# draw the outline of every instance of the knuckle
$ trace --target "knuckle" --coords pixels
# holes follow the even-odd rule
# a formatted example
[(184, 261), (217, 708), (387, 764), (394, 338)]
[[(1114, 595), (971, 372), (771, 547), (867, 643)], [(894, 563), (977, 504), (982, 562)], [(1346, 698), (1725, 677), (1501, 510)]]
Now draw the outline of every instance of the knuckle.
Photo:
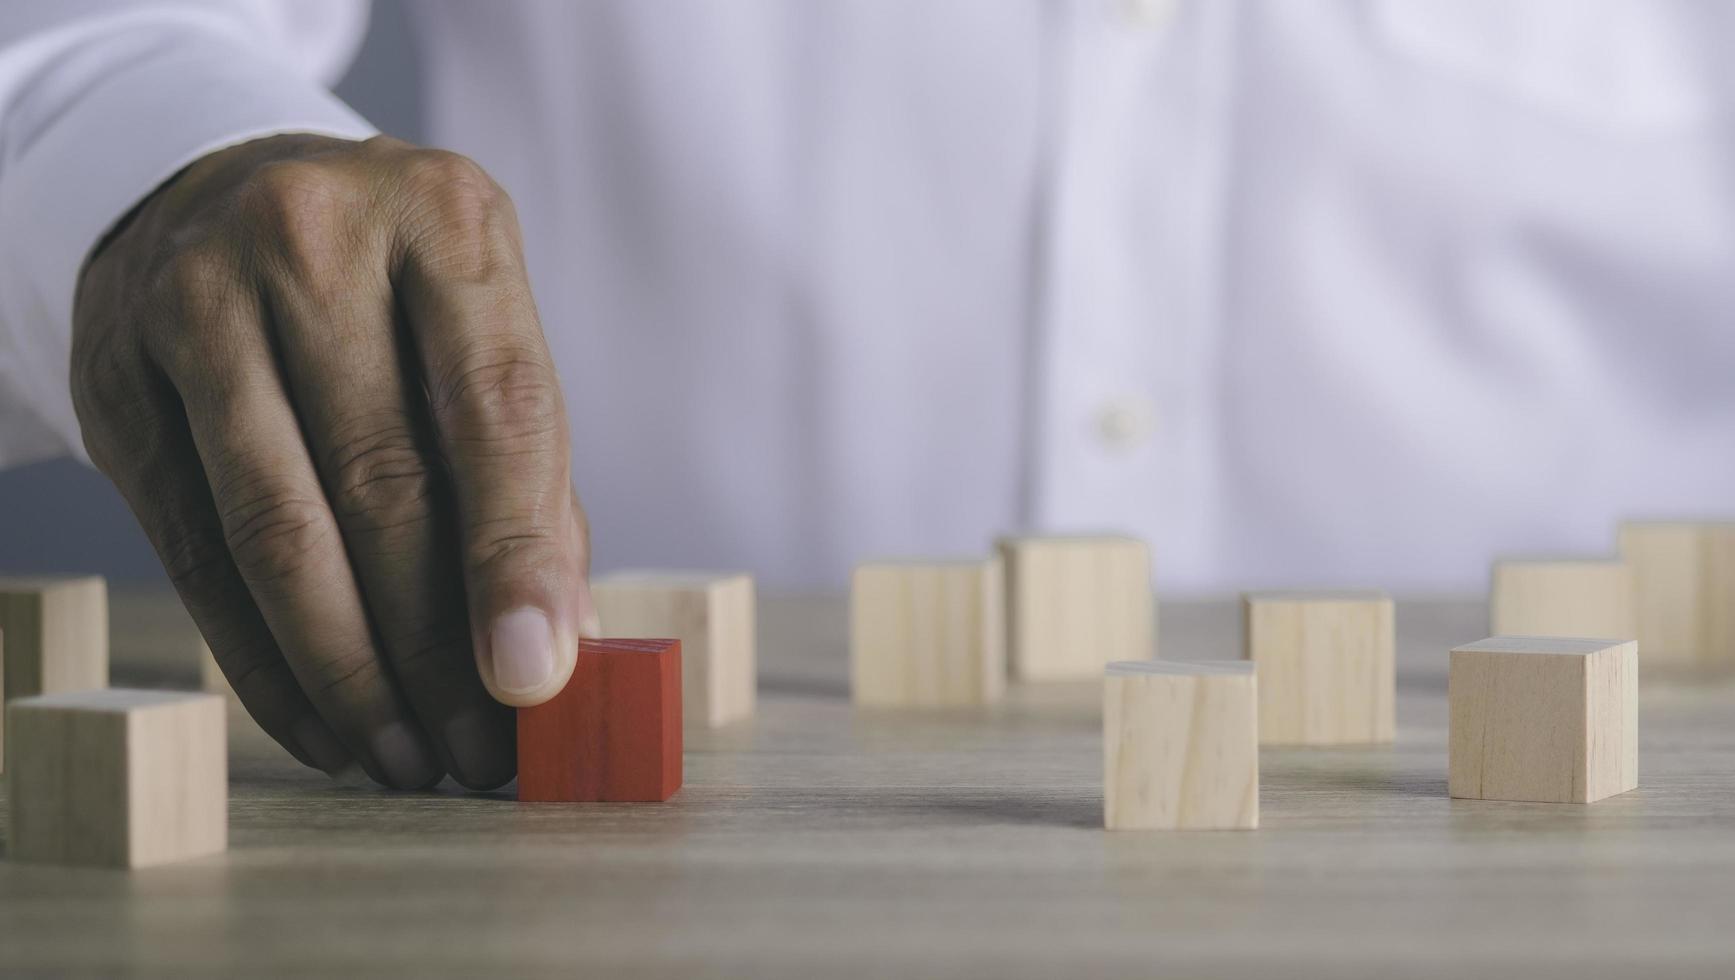
[(164, 403), (137, 360), (122, 357), (105, 345), (76, 354), (72, 366), (70, 392), (84, 447), (94, 466), (117, 484), (164, 450), (168, 424)]
[(300, 160), (282, 160), (265, 164), (254, 173), (249, 185), (247, 209), (253, 221), (266, 233), (266, 240), (273, 243), (270, 250), (286, 265), (290, 274), (305, 282), (323, 282), (344, 266), (342, 255), (348, 221), (356, 203), (349, 179), (326, 165)]
[(557, 539), (552, 527), (543, 525), (533, 518), (513, 517), (481, 522), (471, 530), (467, 558), (472, 573), (483, 578), (507, 574), (519, 569), (554, 566), (559, 562)]
[(335, 169), (320, 163), (298, 159), (282, 159), (263, 163), (250, 174), (245, 185), (244, 205), (255, 217), (267, 219), (278, 225), (287, 225), (306, 215), (332, 211), (343, 204), (345, 181)]
[(442, 151), (420, 152), (406, 170), (405, 184), (413, 210), (421, 217), (422, 247), (445, 274), (467, 278), (486, 278), (512, 253), (511, 243), (516, 240), (515, 214), (504, 190), (475, 162), (458, 154)]
[(222, 346), (216, 342), (233, 330), (238, 317), (253, 303), (234, 252), (222, 243), (207, 241), (179, 249), (165, 259), (153, 275), (137, 311), (139, 342), (154, 352), (171, 375), (205, 371), (213, 348)]
[(178, 250), (165, 261), (158, 275), (154, 293), (174, 315), (153, 317), (154, 322), (165, 323), (180, 319), (191, 325), (215, 324), (223, 319), (223, 314), (240, 296), (242, 280), (234, 257), (226, 247), (212, 242), (202, 242)]
[(551, 366), (539, 352), (519, 345), (477, 342), (460, 352), (437, 378), (430, 395), (435, 421), (448, 438), (474, 447), (495, 447), (498, 452), (509, 454), (544, 448), (549, 437), (557, 433), (564, 411), (558, 383)]
[(310, 693), (327, 694), (360, 688), (367, 690), (383, 680), (381, 663), (371, 644), (365, 643), (336, 651), (322, 651), (316, 668), (318, 679)]
[(185, 528), (158, 528), (155, 532), (155, 546), (166, 573), (180, 595), (205, 596), (216, 594), (227, 583), (230, 555), (220, 538), (201, 529)]
[(415, 434), (404, 420), (394, 419), (354, 423), (350, 432), (339, 437), (327, 460), (327, 470), (332, 476), (332, 507), (340, 522), (361, 531), (380, 532), (426, 522), (435, 497), (435, 478)]
[(126, 409), (134, 406), (140, 399), (139, 387), (133, 379), (133, 374), (106, 344), (81, 348), (76, 346), (71, 361), (70, 391), (76, 415), (82, 426), (105, 425), (111, 420), (119, 420), (127, 415)]
[(218, 500), (228, 500), (221, 513), (229, 551), (236, 567), (244, 578), (255, 586), (268, 586), (298, 577), (308, 569), (322, 549), (330, 543), (333, 532), (322, 502), (282, 491), (256, 488), (235, 493), (218, 493)]
[(454, 218), (480, 219), (500, 207), (505, 198), (505, 193), (483, 168), (470, 158), (448, 151), (430, 150), (417, 154), (407, 168), (406, 185), (416, 198), (442, 215)]
[(138, 295), (135, 302), (129, 291), (105, 288), (82, 294), (75, 306), (67, 386), (87, 455), (100, 471), (117, 481), (122, 472), (140, 469), (142, 461), (153, 458), (169, 440), (173, 396), (147, 352), (140, 321), (148, 321), (156, 314), (147, 295)]

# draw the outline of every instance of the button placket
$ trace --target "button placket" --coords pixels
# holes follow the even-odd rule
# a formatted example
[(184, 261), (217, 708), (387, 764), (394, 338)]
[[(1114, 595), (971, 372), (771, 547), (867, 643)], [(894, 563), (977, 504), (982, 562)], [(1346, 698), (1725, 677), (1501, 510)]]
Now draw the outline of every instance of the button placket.
[(1030, 517), (1038, 526), (1111, 526), (1141, 534), (1167, 547), (1178, 534), (1190, 538), (1185, 550), (1208, 554), (1212, 514), (1202, 510), (1211, 480), (1212, 441), (1197, 430), (1213, 400), (1215, 345), (1207, 331), (1214, 317), (1216, 196), (1224, 107), (1219, 84), (1231, 45), (1227, 19), (1197, 8), (1168, 35), (1128, 32), (1098, 5), (1072, 7), (1056, 137), (1054, 188), (1039, 336), (1040, 420)]

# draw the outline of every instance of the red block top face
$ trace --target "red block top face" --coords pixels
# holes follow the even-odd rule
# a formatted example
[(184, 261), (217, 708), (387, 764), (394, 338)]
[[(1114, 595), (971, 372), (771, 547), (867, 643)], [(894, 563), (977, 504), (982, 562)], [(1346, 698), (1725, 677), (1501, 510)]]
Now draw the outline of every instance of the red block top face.
[(679, 790), (682, 778), (681, 668), (679, 640), (667, 639), (580, 640), (574, 672), (563, 692), (541, 706), (518, 709), (518, 798), (522, 801), (555, 802), (662, 802)]

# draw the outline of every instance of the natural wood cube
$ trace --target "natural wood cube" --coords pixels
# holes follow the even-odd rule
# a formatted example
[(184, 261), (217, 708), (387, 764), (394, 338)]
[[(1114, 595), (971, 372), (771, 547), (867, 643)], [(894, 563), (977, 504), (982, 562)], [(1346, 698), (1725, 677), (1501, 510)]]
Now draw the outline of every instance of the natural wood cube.
[[(0, 731), (4, 731), (5, 701), (44, 693), (106, 687), (108, 679), (108, 654), (106, 582), (100, 577), (43, 576), (39, 577), (0, 577)], [(4, 737), (0, 735), (0, 772), (4, 772)]]
[(1490, 594), (1491, 632), (1495, 635), (1557, 636), (1622, 640), (1635, 638), (1631, 569), (1620, 559), (1507, 560), (1497, 561), (1492, 568)]
[(681, 641), (682, 653), (684, 717), (689, 724), (716, 726), (753, 716), (756, 694), (755, 588), (752, 577), (745, 574), (640, 571), (616, 573), (592, 579), (591, 588), (604, 629), (609, 635), (675, 637)]
[(876, 706), (945, 706), (976, 705), (999, 700), (1005, 685), (1001, 568), (997, 559), (988, 560), (866, 563), (854, 569), (851, 596), (851, 657), (852, 697), (857, 704)]
[(138, 867), (167, 863), (224, 851), (227, 838), (227, 748), (223, 699), (209, 694), (105, 689), (49, 694), (13, 701), (7, 713), (11, 761), (9, 854), (17, 860)]
[(675, 639), (580, 640), (574, 673), (563, 691), (545, 704), (517, 710), (518, 800), (528, 802), (664, 802), (682, 786), (682, 753), (681, 642)]
[(1619, 550), (1632, 570), (1636, 637), (1650, 667), (1735, 667), (1735, 522), (1624, 522), (1619, 530)]
[(1156, 606), (1150, 578), (1150, 554), (1146, 543), (1136, 538), (1116, 536), (1012, 536), (998, 542), (1005, 567), (1008, 617), (1007, 644), (1014, 678), (1035, 681), (1097, 678), (1109, 662), (1149, 659), (1155, 655)]
[(1394, 616), (1391, 598), (1377, 591), (1250, 592), (1244, 596), (1246, 658), (1257, 664), (1260, 679), (1259, 730), (1263, 745), (1330, 745), (1391, 742), (1395, 728)]
[(1516, 801), (1589, 803), (1637, 787), (1637, 643), (1573, 638), (1496, 637), (1451, 650), (1449, 672), (1449, 794), (1455, 798)]
[(211, 655), (198, 627), (176, 593), (169, 587), (126, 584), (110, 588), (108, 594), (109, 656), (111, 671), (146, 671), (179, 689), (220, 691), (207, 685), (205, 662)]
[(3, 635), (8, 697), (16, 699), (41, 694), (106, 687), (108, 680), (108, 617), (106, 580), (98, 576), (58, 577), (0, 578), (0, 631)]
[(1112, 830), (1161, 829), (1250, 829), (1258, 827), (1258, 699), (1254, 665), (1246, 660), (1187, 663), (1156, 660), (1114, 663), (1106, 668), (1104, 699), (1104, 774), (1105, 828)]
[(257, 730), (257, 725), (228, 683), (194, 620), (174, 591), (166, 586), (127, 586), (111, 589), (108, 594), (110, 671), (147, 672), (168, 687), (209, 692), (223, 697), (230, 712), (227, 724), (232, 738), (240, 730)]

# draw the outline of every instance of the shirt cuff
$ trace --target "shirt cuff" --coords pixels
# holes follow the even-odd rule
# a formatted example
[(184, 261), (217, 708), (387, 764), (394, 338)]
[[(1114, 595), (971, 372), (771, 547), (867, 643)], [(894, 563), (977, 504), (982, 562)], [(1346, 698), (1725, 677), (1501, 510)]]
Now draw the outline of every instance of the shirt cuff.
[(307, 133), (362, 140), (378, 132), (321, 85), (270, 53), (216, 33), (182, 31), (142, 40), (126, 56), (97, 73), (65, 111), (46, 121), (24, 151), (9, 163), (0, 190), (0, 266), (12, 296), (4, 299), (22, 372), (13, 380), (44, 426), (65, 440), (66, 450), (85, 458), (69, 390), (71, 315), (78, 276), (89, 251), (123, 215), (178, 171), (211, 152), (256, 138), (283, 133)]

